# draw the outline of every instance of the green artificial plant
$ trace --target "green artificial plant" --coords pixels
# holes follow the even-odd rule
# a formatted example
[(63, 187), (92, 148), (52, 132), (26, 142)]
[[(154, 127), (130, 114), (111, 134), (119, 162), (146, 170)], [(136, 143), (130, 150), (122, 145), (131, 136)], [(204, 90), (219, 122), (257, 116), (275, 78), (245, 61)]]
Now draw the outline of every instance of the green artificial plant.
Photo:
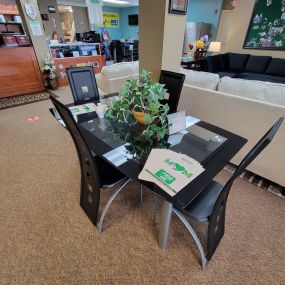
[(112, 119), (117, 122), (127, 123), (128, 125), (132, 125), (136, 123), (133, 113), (133, 111), (143, 113), (145, 123), (145, 127), (142, 133), (147, 139), (156, 138), (159, 140), (163, 139), (168, 132), (168, 123), (167, 114), (169, 110), (168, 104), (161, 104), (159, 100), (163, 100), (166, 92), (166, 90), (162, 84), (152, 81), (149, 73), (145, 70), (143, 70), (140, 75), (139, 80), (127, 80), (123, 87), (119, 93), (119, 100), (113, 101), (111, 106), (106, 113), (106, 117)]

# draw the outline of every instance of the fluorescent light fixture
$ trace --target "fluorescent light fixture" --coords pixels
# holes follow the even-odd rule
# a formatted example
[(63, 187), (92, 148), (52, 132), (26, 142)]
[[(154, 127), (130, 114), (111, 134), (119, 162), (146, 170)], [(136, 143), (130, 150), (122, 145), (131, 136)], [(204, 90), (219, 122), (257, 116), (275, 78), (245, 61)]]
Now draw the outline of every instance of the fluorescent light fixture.
[(103, 2), (109, 3), (122, 5), (129, 4), (129, 2), (125, 1), (111, 0), (103, 0)]

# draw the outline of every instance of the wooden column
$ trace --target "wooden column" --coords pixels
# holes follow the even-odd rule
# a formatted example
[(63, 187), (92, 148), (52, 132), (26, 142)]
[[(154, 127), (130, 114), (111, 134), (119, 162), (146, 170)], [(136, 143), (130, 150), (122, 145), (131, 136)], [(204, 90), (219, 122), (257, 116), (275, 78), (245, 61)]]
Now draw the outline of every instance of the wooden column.
[(140, 0), (139, 21), (140, 20), (139, 48), (140, 56), (140, 70), (145, 69), (152, 72), (152, 77), (154, 80), (158, 80), (161, 69), (171, 70), (169, 71), (179, 72), (181, 61), (186, 19), (186, 15), (168, 14), (169, 0)]
[[(46, 39), (45, 33), (44, 31), (40, 13), (38, 6), (37, 0), (16, 0), (16, 1), (18, 5), (19, 12), (23, 22), (24, 28), (26, 32), (30, 38), (32, 42), (35, 52), (39, 65), (42, 65), (44, 60), (49, 52), (49, 48)], [(25, 8), (25, 4), (30, 4), (34, 5), (36, 14), (36, 17), (33, 19), (27, 15)], [(38, 28), (36, 32), (36, 30), (37, 26)], [(31, 28), (34, 27), (34, 29)]]

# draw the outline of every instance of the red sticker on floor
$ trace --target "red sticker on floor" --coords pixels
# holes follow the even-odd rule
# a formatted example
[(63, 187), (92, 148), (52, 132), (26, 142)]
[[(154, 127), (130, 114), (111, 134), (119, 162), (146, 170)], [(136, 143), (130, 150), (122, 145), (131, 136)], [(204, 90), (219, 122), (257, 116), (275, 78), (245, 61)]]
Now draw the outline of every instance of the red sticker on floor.
[(28, 118), (29, 123), (30, 122), (38, 121), (40, 119), (39, 116), (35, 115)]

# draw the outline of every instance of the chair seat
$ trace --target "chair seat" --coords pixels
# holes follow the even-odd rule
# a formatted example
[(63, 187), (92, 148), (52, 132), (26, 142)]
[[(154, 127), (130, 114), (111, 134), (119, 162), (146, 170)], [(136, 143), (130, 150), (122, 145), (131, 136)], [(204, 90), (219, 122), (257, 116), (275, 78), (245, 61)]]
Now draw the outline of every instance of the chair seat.
[(188, 216), (201, 223), (205, 223), (208, 222), (208, 218), (211, 214), (215, 203), (217, 199), (223, 188), (223, 186), (217, 182), (215, 181), (211, 181), (202, 191), (195, 199), (192, 203), (183, 210), (183, 213)]
[(98, 166), (98, 170), (100, 178), (101, 186), (101, 188), (111, 188), (115, 186), (117, 184), (121, 182), (125, 179), (126, 179), (126, 176), (122, 174), (119, 170), (116, 169), (104, 160), (98, 156), (95, 156), (96, 163)]

